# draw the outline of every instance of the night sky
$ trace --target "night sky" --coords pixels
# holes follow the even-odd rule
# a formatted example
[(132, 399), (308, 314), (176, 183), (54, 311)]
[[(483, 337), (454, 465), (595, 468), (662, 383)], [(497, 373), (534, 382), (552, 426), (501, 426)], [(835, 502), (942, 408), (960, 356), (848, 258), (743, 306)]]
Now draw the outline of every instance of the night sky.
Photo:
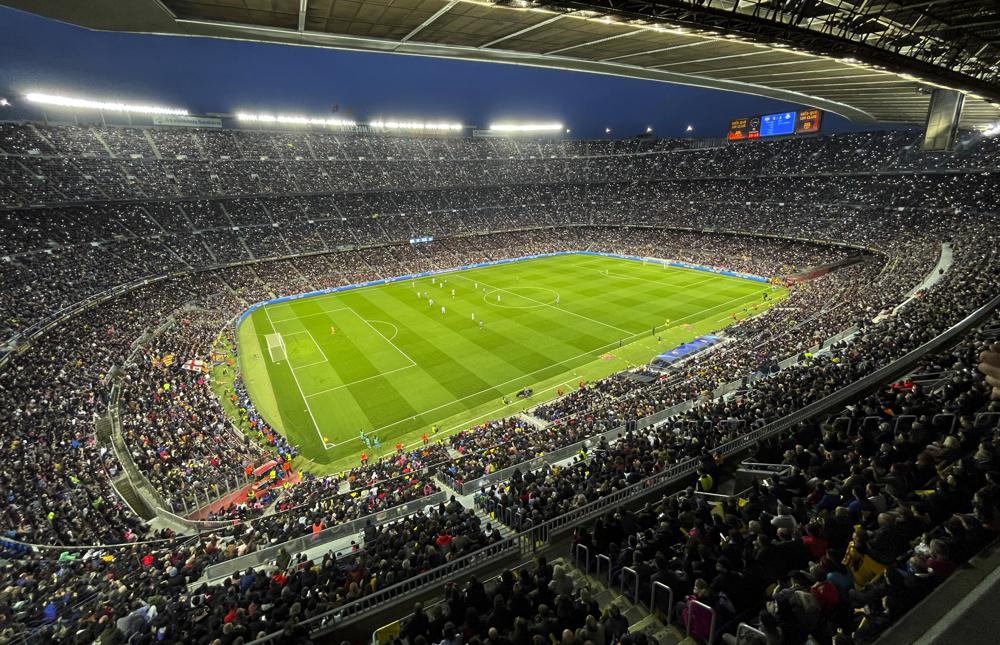
[[(361, 121), (383, 118), (456, 121), (481, 127), (499, 119), (561, 121), (578, 137), (602, 137), (607, 126), (615, 137), (629, 137), (651, 126), (657, 136), (681, 136), (689, 123), (697, 136), (723, 136), (731, 117), (782, 111), (800, 106), (752, 96), (600, 75), (496, 64), (211, 39), (96, 32), (0, 7), (0, 95), (16, 104), (0, 118), (29, 118), (33, 115), (17, 109), (19, 95), (31, 90), (180, 107), (193, 113), (250, 111), (325, 116), (335, 103)], [(828, 132), (860, 129), (844, 119), (828, 113), (823, 129)]]

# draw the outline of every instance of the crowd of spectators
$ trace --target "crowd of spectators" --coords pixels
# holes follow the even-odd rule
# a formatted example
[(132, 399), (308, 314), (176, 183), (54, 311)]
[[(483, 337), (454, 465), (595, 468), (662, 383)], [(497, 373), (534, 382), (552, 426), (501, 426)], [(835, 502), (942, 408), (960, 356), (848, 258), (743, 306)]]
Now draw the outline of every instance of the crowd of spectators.
[(399, 638), (393, 642), (414, 645), (436, 643), (486, 643), (491, 645), (559, 643), (569, 645), (620, 643), (624, 645), (655, 645), (643, 634), (628, 634), (628, 621), (615, 606), (603, 612), (587, 586), (577, 586), (569, 576), (563, 564), (550, 565), (545, 557), (538, 557), (531, 568), (524, 567), (515, 571), (507, 570), (496, 580), (486, 584), (474, 578), (462, 587), (450, 586), (446, 589), (444, 601), (425, 610), (422, 603), (418, 603), (413, 614), (402, 623)]
[(241, 571), (217, 585), (198, 582), (207, 566), (239, 554), (213, 537), (183, 540), (173, 537), (122, 548), (106, 548), (78, 554), (6, 550), (2, 569), (5, 602), (0, 608), (0, 639), (29, 633), (41, 642), (162, 642), (173, 643), (212, 642), (216, 639), (248, 641), (266, 634), (283, 631), (288, 643), (308, 640), (308, 631), (297, 623), (309, 616), (328, 611), (498, 541), (499, 533), (482, 524), (475, 514), (453, 501), (390, 523), (369, 527), (363, 547), (345, 554), (331, 552), (316, 560), (281, 553), (272, 568)]
[(582, 529), (577, 538), (593, 552), (610, 555), (612, 580), (618, 580), (625, 566), (634, 569), (646, 598), (654, 581), (671, 587), (677, 607), (668, 607), (665, 593), (659, 601), (683, 625), (691, 617), (693, 636), (707, 641), (712, 616), (693, 599), (714, 609), (719, 630), (734, 634), (738, 621), (752, 622), (773, 643), (802, 643), (810, 636), (823, 642), (870, 643), (997, 535), (1000, 498), (997, 485), (1000, 430), (996, 425), (997, 399), (991, 400), (991, 388), (975, 368), (987, 343), (973, 333), (954, 349), (928, 360), (923, 368), (945, 369), (951, 376), (940, 389), (928, 390), (908, 380), (885, 386), (827, 419), (802, 425), (793, 433), (761, 442), (749, 461), (785, 465), (788, 471), (755, 482), (751, 488), (721, 499), (704, 496), (691, 489), (634, 512), (618, 512)]
[[(834, 344), (829, 352), (813, 355), (779, 372), (754, 381), (734, 397), (719, 399), (705, 397), (699, 404), (666, 423), (631, 433), (610, 445), (600, 444), (595, 455), (570, 466), (516, 475), (510, 482), (494, 486), (483, 494), (498, 500), (505, 508), (513, 510), (519, 527), (526, 521), (537, 523), (562, 514), (662, 470), (667, 465), (693, 457), (748, 430), (766, 425), (869, 374), (936, 336), (1000, 292), (1000, 280), (993, 269), (997, 261), (996, 226), (989, 222), (978, 222), (953, 240), (956, 265), (936, 283), (894, 315), (863, 320), (856, 340)], [(608, 414), (607, 407), (587, 410), (596, 419)], [(613, 412), (620, 404), (618, 399), (609, 404)]]
[[(77, 127), (2, 123), (0, 132), (0, 282), (0, 344), (47, 320), (55, 326), (4, 357), (0, 381), (2, 531), (7, 539), (47, 546), (104, 545), (85, 552), (4, 544), (2, 630), (38, 630), (52, 640), (194, 641), (222, 635), (230, 642), (287, 627), (289, 638), (303, 638), (298, 621), (418, 574), (497, 540), (500, 535), (455, 501), (390, 525), (366, 529), (363, 544), (343, 560), (330, 553), (320, 563), (282, 558), (276, 570), (246, 571), (219, 585), (188, 590), (208, 565), (437, 492), (434, 472), (467, 482), (691, 399), (698, 403), (677, 420), (596, 443), (575, 463), (522, 473), (481, 493), (516, 511), (517, 523), (540, 522), (600, 498), (687, 458), (702, 458), (705, 472), (720, 472), (712, 447), (768, 423), (865, 376), (943, 331), (1000, 291), (996, 276), (998, 194), (990, 183), (998, 149), (988, 140), (972, 141), (939, 163), (912, 154), (907, 133), (870, 133), (698, 150), (684, 142), (534, 142), (416, 139), (284, 133)], [(534, 412), (537, 419), (502, 418), (328, 479), (291, 472), (292, 449), (260, 417), (239, 385), (230, 393), (240, 419), (228, 418), (203, 372), (181, 369), (191, 358), (211, 364), (212, 341), (248, 304), (275, 296), (419, 271), (570, 248), (663, 257), (772, 277), (830, 264), (850, 264), (794, 287), (788, 301), (734, 327), (727, 342), (652, 383), (619, 374), (581, 387)], [(846, 544), (849, 561), (882, 564), (881, 582), (855, 585), (865, 593), (830, 602), (832, 587), (816, 594), (821, 610), (799, 593), (838, 571), (829, 557), (813, 559), (823, 568), (790, 575), (778, 566), (766, 581), (780, 584), (762, 626), (793, 634), (804, 625), (860, 632), (888, 623), (919, 594), (896, 594), (907, 580), (920, 586), (960, 557), (959, 537), (977, 545), (992, 521), (995, 436), (967, 419), (984, 406), (982, 382), (969, 377), (940, 393), (892, 391), (858, 405), (879, 415), (892, 408), (962, 412), (961, 425), (945, 429), (923, 423), (833, 432), (812, 425), (779, 449), (805, 475), (754, 491), (753, 509), (771, 509), (782, 522), (755, 529), (745, 505), (715, 519), (696, 498), (663, 502), (695, 543), (678, 543), (675, 531), (661, 548), (695, 552), (682, 561), (692, 592), (719, 603), (720, 588), (697, 577), (752, 566), (753, 550), (806, 535), (840, 547), (817, 518), (847, 513), (864, 528)], [(268, 486), (266, 498), (216, 511), (211, 517), (236, 523), (197, 543), (145, 525), (110, 484), (123, 470), (111, 446), (107, 415), (114, 383), (121, 384), (120, 414), (128, 457), (175, 511), (199, 502), (212, 484), (276, 469), (285, 485)], [(539, 568), (516, 612), (491, 602), (472, 624), (459, 612), (450, 617), (471, 637), (508, 611), (507, 635), (556, 636), (548, 611), (567, 629), (617, 633), (618, 618), (600, 620), (553, 572), (557, 592), (538, 591)], [(617, 518), (629, 545), (617, 543), (616, 560), (660, 564), (657, 549), (637, 548), (658, 526)], [(951, 269), (897, 310), (934, 267), (944, 242), (953, 258)], [(137, 288), (56, 322), (54, 315), (126, 283)], [(914, 554), (900, 547), (919, 523), (946, 527)], [(912, 496), (937, 466), (951, 466), (923, 507)], [(813, 356), (808, 348), (851, 325), (859, 335)], [(706, 533), (728, 534), (742, 534), (741, 548), (703, 547)], [(713, 401), (711, 390), (730, 381), (742, 382), (737, 396)], [(958, 520), (947, 516), (972, 493), (975, 506)], [(856, 626), (842, 609), (865, 608), (869, 621)], [(161, 276), (245, 260), (249, 264), (168, 277)], [(975, 360), (969, 343), (954, 356), (967, 369)], [(405, 240), (426, 233), (439, 239), (418, 247)], [(107, 200), (190, 197), (185, 201), (115, 202)], [(773, 374), (775, 363), (790, 356), (800, 362)], [(892, 568), (903, 556), (912, 556), (907, 571)], [(738, 231), (740, 235), (695, 232), (703, 228)], [(851, 472), (827, 472), (831, 460)]]

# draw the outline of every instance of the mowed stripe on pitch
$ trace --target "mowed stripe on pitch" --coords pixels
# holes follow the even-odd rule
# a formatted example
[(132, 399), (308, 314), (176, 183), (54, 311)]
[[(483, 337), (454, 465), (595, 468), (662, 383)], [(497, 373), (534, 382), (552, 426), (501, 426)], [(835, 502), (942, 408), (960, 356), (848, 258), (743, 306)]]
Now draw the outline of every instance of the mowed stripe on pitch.
[[(330, 453), (320, 449), (309, 457), (329, 460), (361, 452), (357, 429), (385, 429), (379, 435), (386, 446), (397, 436), (426, 430), (432, 423), (468, 411), (482, 412), (487, 405), (548, 378), (571, 377), (576, 368), (586, 363), (592, 374), (599, 354), (616, 349), (619, 341), (648, 336), (652, 327), (662, 325), (666, 319), (695, 323), (710, 316), (713, 321), (750, 299), (757, 299), (763, 285), (704, 272), (646, 266), (636, 262), (589, 256), (558, 256), (440, 275), (449, 285), (443, 289), (424, 278), (400, 282), (298, 300), (267, 307), (280, 330), (309, 332), (303, 339), (320, 346), (327, 365), (302, 343), (302, 367), (295, 370), (307, 396), (323, 433), (339, 444)], [(285, 367), (285, 374), (264, 357), (286, 431), (297, 436), (312, 433), (315, 446), (316, 433)], [(483, 292), (486, 284), (503, 290), (500, 306)], [(416, 291), (430, 291), (436, 302), (433, 308), (416, 296)], [(472, 312), (487, 325), (484, 332), (471, 319)], [(258, 343), (262, 344), (266, 323), (258, 326)], [(339, 328), (336, 337), (330, 333), (331, 323)], [(685, 334), (677, 328), (671, 338)], [(611, 273), (602, 277), (601, 266)]]

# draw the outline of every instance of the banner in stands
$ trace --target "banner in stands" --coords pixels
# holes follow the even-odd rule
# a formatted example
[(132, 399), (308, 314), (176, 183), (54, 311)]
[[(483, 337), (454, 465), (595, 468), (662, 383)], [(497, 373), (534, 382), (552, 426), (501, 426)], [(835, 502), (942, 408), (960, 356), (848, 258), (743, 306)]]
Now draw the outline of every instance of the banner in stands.
[(222, 122), (220, 118), (182, 115), (153, 115), (153, 124), (158, 126), (197, 127), (216, 128), (222, 128)]
[(769, 283), (768, 278), (751, 274), (733, 272), (720, 268), (709, 267), (672, 260), (588, 251), (560, 251), (480, 263), (377, 280), (286, 296), (255, 303), (241, 314), (234, 325), (237, 329), (245, 318), (258, 308), (267, 305), (362, 288), (471, 269), (505, 264), (533, 259), (563, 255), (591, 255), (639, 261), (714, 273), (756, 282)]

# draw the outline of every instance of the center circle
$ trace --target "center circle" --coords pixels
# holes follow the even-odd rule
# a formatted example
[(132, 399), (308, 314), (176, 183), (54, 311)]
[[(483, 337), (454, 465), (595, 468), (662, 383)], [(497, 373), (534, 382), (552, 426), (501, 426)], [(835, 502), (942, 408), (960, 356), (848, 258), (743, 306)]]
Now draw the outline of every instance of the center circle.
[[(544, 307), (554, 304), (559, 295), (557, 291), (544, 287), (523, 286), (506, 289), (489, 289), (484, 293), (483, 298), (486, 303), (496, 307), (515, 309), (528, 309)], [(522, 304), (512, 304), (505, 302), (505, 298), (526, 301)], [(498, 302), (496, 298), (498, 294), (502, 299)]]

